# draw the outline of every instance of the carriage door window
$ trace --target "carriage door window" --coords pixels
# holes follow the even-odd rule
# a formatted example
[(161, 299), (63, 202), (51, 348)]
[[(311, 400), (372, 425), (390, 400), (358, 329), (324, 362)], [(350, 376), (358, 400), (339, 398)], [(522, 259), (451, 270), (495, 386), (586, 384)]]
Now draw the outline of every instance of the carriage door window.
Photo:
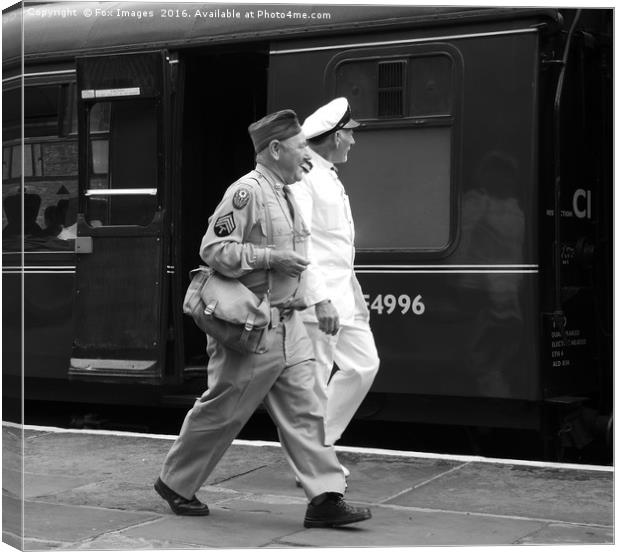
[(86, 220), (93, 227), (127, 225), (147, 226), (152, 222), (157, 208), (157, 182), (158, 178), (157, 155), (157, 105), (155, 100), (118, 100), (92, 104), (88, 114), (89, 136), (89, 173), (86, 209)]
[(359, 250), (395, 250), (439, 254), (449, 248), (454, 239), (455, 183), (457, 160), (461, 71), (460, 58), (450, 45), (436, 44), (358, 50), (340, 53), (333, 58), (328, 67), (328, 84), (334, 97), (341, 96), (348, 98), (354, 118), (365, 124), (356, 131), (356, 143), (349, 155), (350, 162), (339, 167), (344, 182), (354, 183), (355, 191), (351, 196), (352, 207), (356, 215), (356, 243)]

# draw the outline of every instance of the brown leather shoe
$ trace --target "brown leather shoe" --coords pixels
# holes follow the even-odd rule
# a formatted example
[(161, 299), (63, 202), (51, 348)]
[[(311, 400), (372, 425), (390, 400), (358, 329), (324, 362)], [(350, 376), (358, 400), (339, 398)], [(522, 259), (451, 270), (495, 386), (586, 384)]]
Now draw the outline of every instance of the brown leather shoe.
[(355, 507), (350, 505), (345, 502), (340, 494), (336, 493), (328, 493), (327, 497), (318, 505), (310, 503), (307, 508), (304, 523), (304, 527), (309, 528), (319, 528), (336, 527), (369, 519), (372, 517), (370, 510), (366, 508)]
[(191, 499), (187, 499), (178, 494), (167, 486), (163, 482), (159, 477), (154, 485), (154, 488), (161, 497), (168, 502), (169, 506), (176, 515), (193, 516), (204, 516), (209, 515), (209, 509), (207, 505), (199, 501), (195, 495)]

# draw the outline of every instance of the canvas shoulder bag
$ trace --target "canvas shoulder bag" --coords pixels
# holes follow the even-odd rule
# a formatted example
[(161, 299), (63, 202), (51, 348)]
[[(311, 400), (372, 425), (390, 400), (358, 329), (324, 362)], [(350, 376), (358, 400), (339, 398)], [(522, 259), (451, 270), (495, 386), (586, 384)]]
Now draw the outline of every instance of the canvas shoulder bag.
[[(267, 270), (268, 286), (264, 297), (260, 298), (238, 280), (223, 276), (208, 266), (200, 266), (190, 272), (190, 283), (183, 302), (183, 311), (192, 317), (199, 328), (225, 346), (242, 353), (264, 353), (269, 349), (271, 334), (270, 330), (272, 318), (278, 319), (278, 313), (273, 313), (270, 302), (272, 280), (271, 271)], [(270, 245), (273, 241), (270, 215), (265, 211), (267, 241)]]

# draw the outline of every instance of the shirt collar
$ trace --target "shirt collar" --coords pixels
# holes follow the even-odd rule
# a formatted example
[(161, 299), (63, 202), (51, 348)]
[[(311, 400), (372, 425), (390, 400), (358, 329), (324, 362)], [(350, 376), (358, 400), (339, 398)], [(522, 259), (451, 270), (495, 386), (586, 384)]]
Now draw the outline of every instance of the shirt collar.
[(255, 170), (264, 177), (267, 181), (274, 189), (279, 190), (283, 190), (284, 184), (278, 176), (272, 171), (264, 165), (258, 162)]
[(321, 167), (327, 170), (333, 170), (337, 173), (337, 169), (334, 164), (327, 160), (319, 154), (310, 148), (308, 148), (310, 153), (311, 163), (315, 166)]

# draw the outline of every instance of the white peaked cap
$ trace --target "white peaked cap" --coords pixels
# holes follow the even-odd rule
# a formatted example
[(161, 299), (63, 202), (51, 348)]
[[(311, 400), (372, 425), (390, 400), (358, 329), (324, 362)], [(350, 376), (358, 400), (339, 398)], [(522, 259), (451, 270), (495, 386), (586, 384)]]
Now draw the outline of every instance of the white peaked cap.
[(302, 126), (305, 137), (309, 139), (318, 137), (332, 133), (342, 128), (349, 129), (358, 127), (361, 124), (352, 119), (349, 103), (345, 97), (339, 97), (322, 106), (306, 118)]

